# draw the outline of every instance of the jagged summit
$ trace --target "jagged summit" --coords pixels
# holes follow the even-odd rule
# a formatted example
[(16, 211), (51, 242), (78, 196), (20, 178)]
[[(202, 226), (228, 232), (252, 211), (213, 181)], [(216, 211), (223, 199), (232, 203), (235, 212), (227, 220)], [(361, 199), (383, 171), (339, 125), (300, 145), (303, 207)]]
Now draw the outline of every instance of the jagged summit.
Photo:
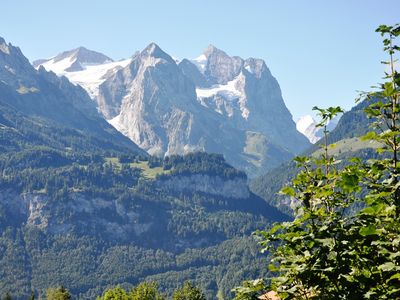
[(20, 88), (21, 86), (26, 87), (34, 87), (37, 81), (33, 80), (35, 70), (30, 64), (27, 58), (23, 54), (19, 48), (14, 46), (10, 43), (8, 43), (1, 37), (0, 44), (0, 80), (10, 86), (16, 89)]
[(49, 59), (41, 59), (37, 60), (32, 63), (35, 68), (38, 68), (42, 64), (47, 70), (51, 70), (57, 73), (61, 71), (68, 72), (73, 72), (80, 71), (84, 70), (86, 66), (91, 65), (98, 65), (113, 62), (111, 58), (99, 52), (94, 51), (88, 49), (84, 47), (79, 47), (74, 49), (63, 52)]
[(203, 54), (207, 57), (208, 57), (212, 54), (216, 54), (215, 53), (224, 55), (228, 56), (227, 55), (223, 50), (221, 50), (215, 46), (211, 44), (205, 49), (204, 48)]
[(63, 52), (60, 56), (59, 54), (58, 60), (60, 60), (64, 58), (69, 56), (78, 60), (82, 63), (89, 63), (100, 64), (113, 61), (111, 58), (101, 53), (91, 50), (88, 49), (84, 47), (78, 47), (78, 48), (65, 52)]
[(152, 42), (139, 54), (142, 56), (147, 56), (155, 58), (163, 59), (169, 61), (175, 61), (172, 57), (162, 50), (156, 43)]
[(306, 148), (309, 144), (306, 138), (296, 130), (292, 117), (283, 101), (279, 85), (262, 59), (251, 58), (246, 59), (236, 56), (231, 56), (213, 45), (209, 45), (198, 58), (193, 60), (183, 59), (177, 64), (176, 60), (164, 51), (155, 43), (150, 43), (141, 51), (135, 54), (128, 60), (89, 66), (81, 71), (67, 72), (63, 63), (69, 62), (70, 57), (88, 51), (80, 48), (65, 52), (66, 58), (52, 65), (61, 68), (52, 70), (59, 75), (65, 75), (73, 82), (82, 86), (97, 103), (99, 110), (112, 125), (149, 153), (160, 156), (186, 153), (199, 150), (224, 154), (228, 162), (246, 171), (253, 176), (275, 166)]
[(0, 37), (0, 51), (4, 53), (5, 54), (10, 54), (10, 52), (7, 44), (5, 40), (3, 39), (5, 38)]
[(4, 54), (16, 56), (21, 57), (24, 62), (28, 60), (23, 56), (22, 52), (19, 47), (14, 46), (10, 43), (7, 43), (5, 39), (1, 37), (0, 38), (0, 51), (4, 53)]

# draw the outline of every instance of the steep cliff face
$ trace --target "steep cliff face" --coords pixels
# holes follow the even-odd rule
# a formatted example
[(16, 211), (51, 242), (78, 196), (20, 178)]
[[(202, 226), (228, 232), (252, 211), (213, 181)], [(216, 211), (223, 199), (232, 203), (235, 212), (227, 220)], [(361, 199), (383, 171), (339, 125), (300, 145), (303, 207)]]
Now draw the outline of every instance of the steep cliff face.
[(202, 174), (195, 174), (187, 176), (177, 175), (165, 178), (157, 181), (155, 185), (159, 188), (180, 193), (180, 192), (187, 193), (201, 193), (233, 199), (246, 199), (250, 197), (250, 193), (247, 184), (246, 178), (239, 177), (230, 179), (223, 178), (219, 176), (213, 176)]
[(184, 59), (177, 64), (175, 60), (153, 43), (123, 63), (104, 64), (104, 69), (111, 68), (94, 81), (83, 82), (84, 76), (77, 75), (87, 71), (65, 72), (61, 73), (85, 88), (96, 102), (104, 117), (116, 128), (150, 154), (160, 156), (176, 154), (184, 154), (194, 151), (202, 151), (222, 153), (231, 164), (246, 171), (250, 176), (254, 176), (274, 167), (311, 145), (306, 138), (296, 130), (292, 117), (284, 103), (278, 82), (271, 73), (263, 60), (253, 58), (245, 59), (236, 56), (232, 57), (213, 46), (209, 46), (200, 57), (192, 61)]
[(231, 57), (213, 46), (209, 46), (204, 52), (202, 64), (196, 62), (208, 82), (212, 84), (212, 88), (196, 88), (198, 101), (209, 108), (225, 116), (230, 122), (234, 122), (236, 127), (247, 131), (258, 132), (265, 136), (270, 143), (281, 147), (291, 153), (297, 153), (305, 149), (309, 145), (302, 135), (297, 132), (291, 115), (284, 103), (278, 82), (273, 76), (263, 60), (251, 58), (245, 60), (238, 57)]
[[(11, 189), (2, 189), (0, 195), (0, 208), (8, 217), (10, 224), (3, 225), (25, 226), (39, 229), (50, 234), (65, 234), (72, 232), (95, 235), (101, 234), (104, 239), (115, 241), (127, 241), (140, 238), (141, 235), (153, 230), (160, 215), (156, 212), (152, 213), (145, 208), (138, 206), (133, 206), (117, 199), (109, 199), (101, 197), (91, 197), (78, 192), (68, 193), (68, 200), (60, 199), (56, 200), (42, 192), (34, 192), (19, 194)], [(172, 193), (201, 194), (211, 196), (218, 196), (224, 199), (240, 199), (245, 200), (249, 198), (250, 194), (245, 177), (241, 176), (230, 178), (225, 178), (220, 176), (201, 174), (172, 175), (155, 181), (152, 186), (163, 191), (167, 194)]]
[(118, 71), (101, 85), (98, 101), (104, 115), (110, 119), (110, 123), (144, 149), (150, 153), (158, 156), (187, 153), (200, 150), (211, 152), (223, 153), (228, 161), (237, 167), (244, 169), (253, 176), (277, 165), (308, 146), (308, 141), (296, 131), (291, 115), (284, 104), (278, 84), (262, 60), (252, 59), (244, 60), (238, 57), (231, 57), (222, 51), (212, 46), (206, 49), (201, 58), (195, 61), (183, 60), (177, 66), (175, 60), (154, 44), (150, 44), (145, 50), (133, 57), (130, 65)]
[(45, 194), (35, 193), (18, 194), (10, 190), (2, 190), (0, 197), (0, 207), (4, 210), (15, 225), (22, 225), (28, 228), (36, 228), (48, 234), (67, 234), (73, 232), (88, 235), (97, 235), (101, 233), (102, 237), (108, 240), (115, 241), (126, 241), (130, 239), (137, 238), (148, 231), (155, 222), (155, 218), (148, 218), (144, 220), (139, 211), (129, 208), (116, 200), (111, 200), (97, 197), (92, 198), (79, 193), (73, 193), (69, 195), (68, 201), (56, 201)]
[[(51, 122), (63, 127), (76, 130), (88, 137), (99, 140), (116, 143), (122, 146), (130, 148), (143, 153), (134, 143), (125, 137), (108, 124), (98, 112), (95, 104), (81, 86), (77, 86), (73, 84), (65, 77), (58, 77), (54, 72), (47, 72), (41, 65), (37, 71), (23, 54), (19, 48), (7, 43), (0, 37), (0, 105), (23, 114), (25, 119), (30, 118), (41, 118), (42, 127), (43, 125)], [(0, 109), (0, 116), (4, 112)]]
[[(100, 86), (100, 98), (106, 114), (114, 118), (110, 120), (111, 124), (134, 141), (151, 154), (161, 156), (165, 154), (182, 154), (198, 150), (204, 150), (206, 139), (202, 138), (207, 133), (205, 120), (199, 113), (210, 114), (196, 102), (194, 84), (180, 72), (174, 60), (156, 45), (152, 44), (134, 58), (131, 64), (117, 73)], [(119, 114), (114, 117), (113, 111)]]

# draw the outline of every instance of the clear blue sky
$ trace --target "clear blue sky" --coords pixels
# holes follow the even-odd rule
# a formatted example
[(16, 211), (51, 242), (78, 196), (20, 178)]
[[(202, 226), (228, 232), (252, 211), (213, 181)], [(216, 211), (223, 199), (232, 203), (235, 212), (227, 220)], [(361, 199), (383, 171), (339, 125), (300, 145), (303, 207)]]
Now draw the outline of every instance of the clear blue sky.
[(380, 80), (383, 69), (379, 62), (383, 57), (380, 38), (373, 30), (380, 24), (393, 24), (400, 21), (400, 0), (312, 0), (308, 1), (294, 0), (157, 0), (115, 0), (111, 1), (77, 0), (60, 1), (54, 0), (2, 0), (0, 6), (0, 35), (14, 45), (20, 46), (25, 55), (31, 60), (53, 56), (59, 52), (80, 46), (99, 51), (115, 59), (125, 58), (142, 49), (151, 42), (155, 42), (168, 53), (178, 58), (193, 58), (199, 55), (207, 45), (212, 44), (232, 55), (263, 58), (280, 84), (285, 101), (295, 118), (309, 113), (314, 105), (325, 106), (340, 105), (347, 109), (353, 106), (357, 90), (365, 90)]

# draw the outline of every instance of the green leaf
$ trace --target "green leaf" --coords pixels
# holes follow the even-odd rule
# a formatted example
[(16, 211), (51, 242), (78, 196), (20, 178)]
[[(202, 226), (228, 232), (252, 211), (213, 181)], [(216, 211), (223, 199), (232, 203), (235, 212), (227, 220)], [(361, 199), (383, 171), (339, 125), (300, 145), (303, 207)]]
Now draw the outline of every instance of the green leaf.
[(378, 269), (382, 270), (383, 271), (392, 271), (396, 269), (396, 265), (392, 262), (388, 262), (383, 264), (379, 266), (378, 265)]
[(296, 193), (294, 189), (295, 188), (289, 187), (291, 186), (287, 186), (283, 188), (282, 188), (279, 193), (279, 194), (286, 195), (293, 197), (297, 196), (296, 195)]
[(388, 282), (392, 280), (396, 279), (400, 280), (400, 273), (397, 273), (393, 275), (386, 281)]
[(377, 234), (377, 231), (375, 226), (371, 224), (366, 227), (361, 228), (359, 231), (360, 235), (365, 236), (373, 235)]
[(370, 140), (376, 140), (377, 136), (378, 135), (374, 132), (368, 132), (368, 133), (361, 137), (362, 142), (363, 141)]

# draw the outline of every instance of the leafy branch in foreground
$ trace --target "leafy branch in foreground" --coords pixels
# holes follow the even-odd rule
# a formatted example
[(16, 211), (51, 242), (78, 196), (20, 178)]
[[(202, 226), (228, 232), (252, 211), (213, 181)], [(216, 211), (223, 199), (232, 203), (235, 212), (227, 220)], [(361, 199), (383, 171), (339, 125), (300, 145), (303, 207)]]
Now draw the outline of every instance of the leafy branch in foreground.
[[(328, 146), (326, 125), (329, 119), (341, 112), (340, 108), (317, 109), (322, 118), (318, 126), (323, 126), (325, 135), (324, 154), (318, 158), (298, 157), (295, 160), (301, 169), (291, 185), (282, 189), (281, 193), (289, 197), (295, 198), (299, 204), (296, 210), (294, 221), (278, 224), (269, 230), (258, 232), (263, 250), (272, 252), (270, 270), (277, 273), (270, 285), (245, 283), (243, 287), (236, 289), (236, 299), (255, 299), (269, 289), (275, 290), (282, 299), (400, 299), (400, 182), (399, 177), (400, 113), (399, 96), (400, 77), (394, 66), (395, 60), (394, 56), (400, 49), (395, 42), (400, 33), (400, 25), (391, 26), (382, 25), (377, 30), (384, 38), (384, 50), (389, 54), (390, 60), (384, 63), (388, 65), (389, 69), (384, 78), (385, 82), (375, 91), (361, 94), (361, 98), (371, 102), (365, 111), (368, 117), (375, 119), (375, 130), (367, 134), (364, 139), (377, 141), (383, 146), (378, 150), (379, 158), (363, 162), (359, 159), (354, 158), (344, 163), (344, 167), (339, 168), (336, 158), (328, 155)], [(358, 207), (357, 213), (351, 213), (350, 207)]]

